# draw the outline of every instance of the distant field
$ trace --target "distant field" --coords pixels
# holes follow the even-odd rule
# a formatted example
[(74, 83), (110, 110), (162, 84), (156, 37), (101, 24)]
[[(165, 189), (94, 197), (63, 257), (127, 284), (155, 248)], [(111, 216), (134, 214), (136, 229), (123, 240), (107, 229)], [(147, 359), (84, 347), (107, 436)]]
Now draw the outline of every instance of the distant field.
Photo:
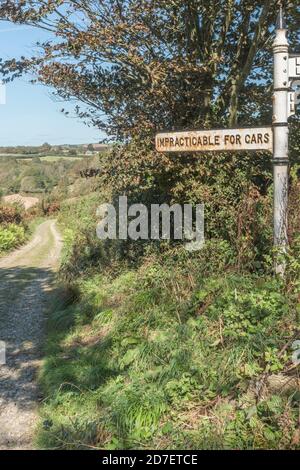
[(3, 197), (2, 200), (6, 203), (11, 204), (18, 203), (22, 205), (23, 205), (26, 210), (34, 206), (39, 203), (39, 198), (35, 197), (26, 196), (22, 196), (19, 194), (11, 194), (13, 195), (8, 195)]
[(41, 155), (35, 154), (28, 154), (12, 153), (7, 154), (3, 153), (0, 153), (0, 157), (12, 157), (25, 158), (29, 158), (38, 157)]
[(39, 158), (44, 161), (57, 161), (61, 159), (73, 161), (76, 160), (80, 160), (84, 158), (84, 155), (73, 156), (63, 155), (57, 155), (53, 156), (49, 155), (48, 156), (35, 154), (6, 154), (0, 153), (0, 158), (3, 157), (17, 157), (18, 160), (26, 160), (30, 161), (34, 159), (35, 158)]
[(43, 156), (39, 158), (43, 161), (47, 161), (50, 162), (57, 161), (62, 159), (72, 161), (76, 160), (80, 160), (84, 158), (84, 156), (70, 156), (63, 155), (59, 156)]

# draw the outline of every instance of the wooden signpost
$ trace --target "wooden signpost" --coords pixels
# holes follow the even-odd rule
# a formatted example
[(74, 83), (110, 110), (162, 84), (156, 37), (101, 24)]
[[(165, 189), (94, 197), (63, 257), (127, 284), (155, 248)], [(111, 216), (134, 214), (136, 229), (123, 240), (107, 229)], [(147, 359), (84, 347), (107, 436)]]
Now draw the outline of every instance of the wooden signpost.
[[(277, 19), (275, 39), (273, 44), (274, 64), (274, 86), (272, 127), (242, 128), (236, 129), (192, 130), (158, 133), (155, 140), (156, 150), (160, 152), (197, 152), (220, 151), (247, 151), (252, 150), (259, 151), (268, 151), (273, 153), (274, 197), (273, 211), (274, 227), (274, 245), (278, 250), (280, 254), (285, 254), (288, 245), (287, 232), (288, 190), (288, 169), (289, 165), (288, 150), (288, 118), (295, 113), (297, 105), (300, 101), (300, 55), (294, 54), (289, 54), (288, 47), (287, 32), (283, 16), (282, 6)], [(285, 265), (280, 255), (275, 259), (275, 272), (283, 276), (285, 270)]]

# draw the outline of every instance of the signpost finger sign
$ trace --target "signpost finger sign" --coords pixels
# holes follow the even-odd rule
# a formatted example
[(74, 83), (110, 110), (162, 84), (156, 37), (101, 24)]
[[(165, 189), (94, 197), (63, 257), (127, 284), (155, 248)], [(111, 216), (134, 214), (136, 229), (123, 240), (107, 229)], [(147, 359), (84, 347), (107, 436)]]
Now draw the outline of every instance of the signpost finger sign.
[(195, 131), (167, 132), (156, 134), (156, 150), (160, 152), (186, 152), (195, 151), (199, 152), (216, 151), (230, 151), (253, 150), (258, 150), (273, 151), (273, 135), (271, 127), (262, 127), (258, 128), (223, 129), (215, 130)]

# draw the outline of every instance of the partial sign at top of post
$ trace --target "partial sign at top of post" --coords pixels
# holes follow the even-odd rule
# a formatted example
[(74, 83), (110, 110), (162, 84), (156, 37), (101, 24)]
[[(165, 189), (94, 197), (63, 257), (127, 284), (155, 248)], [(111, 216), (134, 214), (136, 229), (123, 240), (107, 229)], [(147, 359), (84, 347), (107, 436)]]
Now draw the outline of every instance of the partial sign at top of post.
[(221, 151), (261, 150), (273, 152), (273, 135), (271, 127), (262, 127), (260, 128), (222, 129), (218, 130), (163, 132), (156, 134), (156, 150), (160, 152), (178, 152)]

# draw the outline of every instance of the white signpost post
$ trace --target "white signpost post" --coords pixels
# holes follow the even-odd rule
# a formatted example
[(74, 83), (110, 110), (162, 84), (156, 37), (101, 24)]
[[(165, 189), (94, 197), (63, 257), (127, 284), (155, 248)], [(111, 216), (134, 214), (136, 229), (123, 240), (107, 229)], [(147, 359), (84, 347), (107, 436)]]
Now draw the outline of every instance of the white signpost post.
[(273, 44), (274, 64), (274, 85), (273, 108), (273, 126), (274, 148), (273, 157), (274, 179), (274, 245), (278, 250), (278, 260), (275, 264), (276, 273), (283, 275), (285, 271), (285, 265), (284, 261), (280, 260), (280, 255), (285, 255), (288, 244), (288, 184), (289, 166), (288, 143), (288, 118), (296, 112), (297, 105), (300, 101), (300, 55), (293, 54), (289, 54), (289, 47), (286, 27), (281, 6), (276, 25), (276, 36)]
[(288, 243), (287, 230), (288, 196), (288, 175), (289, 169), (288, 146), (288, 118), (296, 112), (296, 107), (300, 102), (300, 55), (289, 54), (288, 47), (287, 33), (284, 21), (282, 7), (277, 18), (275, 39), (273, 44), (274, 64), (274, 86), (272, 127), (247, 128), (231, 129), (198, 130), (167, 132), (158, 133), (155, 140), (156, 150), (160, 152), (192, 152), (256, 150), (273, 152), (274, 196), (274, 246), (279, 250), (275, 262), (275, 270), (277, 274), (283, 275), (285, 271), (285, 265), (280, 255), (285, 255)]
[[(272, 121), (274, 137), (273, 167), (274, 187), (274, 203), (273, 212), (274, 234), (274, 245), (278, 250), (278, 254), (279, 258), (285, 254), (288, 242), (287, 234), (288, 191), (288, 174), (289, 170), (288, 145), (288, 133), (289, 95), (290, 90), (289, 81), (289, 68), (290, 62), (288, 52), (288, 43), (282, 10), (280, 7), (280, 12), (277, 20), (276, 29), (276, 36), (273, 44), (274, 64), (274, 84), (273, 107), (273, 116)], [(284, 261), (275, 261), (275, 269), (277, 273), (283, 274), (285, 269)]]

